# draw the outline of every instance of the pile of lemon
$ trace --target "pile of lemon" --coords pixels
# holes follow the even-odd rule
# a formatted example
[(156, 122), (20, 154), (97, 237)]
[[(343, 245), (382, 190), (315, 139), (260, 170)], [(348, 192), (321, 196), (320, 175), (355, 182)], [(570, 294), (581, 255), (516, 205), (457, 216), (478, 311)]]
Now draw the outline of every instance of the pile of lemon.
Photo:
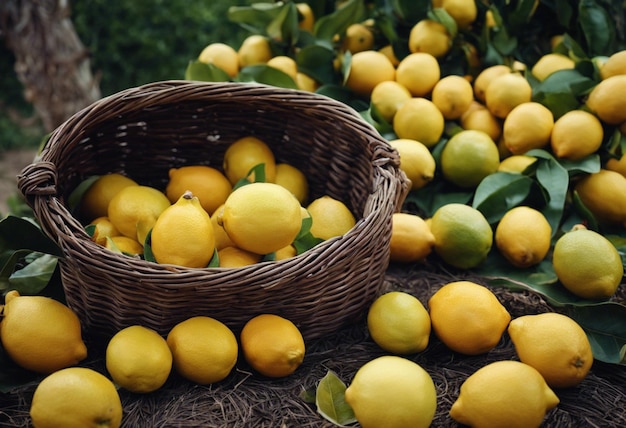
[(325, 194), (308, 202), (308, 182), (304, 172), (289, 164), (277, 162), (271, 148), (262, 140), (253, 136), (247, 136), (234, 141), (223, 154), (223, 170), (205, 165), (191, 165), (170, 169), (168, 182), (164, 191), (137, 183), (133, 179), (118, 173), (107, 174), (99, 177), (87, 188), (81, 198), (80, 215), (88, 221), (87, 229), (95, 242), (114, 251), (145, 258), (147, 246), (151, 260), (161, 264), (171, 264), (195, 268), (214, 266), (230, 268), (250, 265), (265, 260), (280, 260), (292, 257), (309, 248), (296, 246), (296, 239), (303, 234), (312, 235), (309, 246), (346, 233), (356, 224), (355, 216), (344, 202)]

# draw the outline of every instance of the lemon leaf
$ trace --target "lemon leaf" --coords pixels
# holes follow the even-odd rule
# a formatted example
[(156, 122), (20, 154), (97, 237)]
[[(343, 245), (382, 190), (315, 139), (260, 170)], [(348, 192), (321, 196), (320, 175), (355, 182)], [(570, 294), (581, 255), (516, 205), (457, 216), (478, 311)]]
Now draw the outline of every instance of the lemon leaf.
[(151, 236), (152, 230), (150, 230), (146, 236), (146, 238), (144, 244), (144, 260), (152, 262), (157, 262), (152, 251), (151, 244)]
[(317, 38), (325, 40), (332, 40), (335, 35), (344, 33), (348, 26), (362, 19), (365, 13), (365, 6), (363, 0), (349, 0), (333, 12), (318, 19), (315, 23), (313, 33)]
[(320, 381), (316, 390), (316, 404), (318, 413), (325, 419), (337, 425), (342, 426), (346, 424), (356, 422), (352, 408), (346, 403), (345, 398), (346, 385), (339, 379), (335, 373), (329, 370), (325, 376)]
[(240, 70), (239, 74), (236, 76), (235, 81), (240, 82), (254, 82), (264, 84), (291, 89), (298, 89), (297, 85), (291, 77), (282, 71), (270, 66), (263, 64), (259, 64), (257, 65), (253, 65), (247, 66)]
[(218, 250), (216, 249), (215, 248), (213, 256), (209, 262), (208, 266), (207, 267), (211, 268), (215, 267), (219, 267), (219, 261)]
[(83, 196), (88, 189), (100, 176), (96, 175), (97, 176), (91, 176), (80, 183), (71, 193), (68, 199), (68, 207), (72, 213), (78, 207)]
[(226, 72), (222, 69), (213, 64), (208, 64), (197, 61), (190, 61), (185, 71), (185, 79), (188, 80), (215, 82), (226, 82), (230, 80), (230, 78)]
[(472, 206), (482, 212), (490, 224), (496, 223), (507, 211), (516, 206), (526, 199), (530, 192), (533, 182), (531, 178), (525, 175), (502, 172), (496, 172), (484, 178), (479, 184), (475, 192)]

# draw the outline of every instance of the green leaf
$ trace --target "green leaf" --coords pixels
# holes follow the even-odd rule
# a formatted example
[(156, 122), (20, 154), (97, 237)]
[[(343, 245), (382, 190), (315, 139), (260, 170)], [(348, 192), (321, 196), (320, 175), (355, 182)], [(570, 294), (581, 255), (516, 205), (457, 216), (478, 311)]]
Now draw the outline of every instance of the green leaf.
[(9, 289), (14, 289), (23, 295), (35, 295), (40, 293), (48, 284), (57, 266), (58, 258), (48, 254), (37, 254), (37, 257), (23, 268), (16, 271), (9, 277)]
[(316, 404), (318, 413), (327, 420), (335, 424), (343, 426), (343, 425), (356, 422), (353, 410), (345, 401), (345, 397), (346, 385), (338, 378), (336, 374), (329, 370), (325, 376), (320, 381), (316, 390)]
[(612, 22), (606, 11), (594, 0), (581, 0), (578, 9), (578, 19), (586, 40), (590, 56), (601, 55), (606, 55), (611, 53), (611, 46), (613, 35), (612, 28)]
[(579, 195), (577, 191), (574, 190), (572, 193), (572, 204), (575, 210), (582, 218), (585, 222), (587, 227), (588, 228), (595, 231), (599, 231), (599, 224), (593, 213), (586, 207)]
[(280, 2), (272, 3), (268, 1), (266, 2), (261, 1), (250, 6), (234, 6), (229, 8), (227, 14), (228, 20), (239, 25), (254, 34), (259, 34), (267, 36), (267, 28), (279, 14), (285, 3)]
[(543, 81), (533, 87), (533, 100), (542, 104), (551, 110), (556, 120), (567, 112), (579, 108), (582, 98), (586, 92), (594, 86), (595, 82), (574, 69), (560, 70), (551, 74)]
[(151, 244), (151, 236), (152, 230), (150, 230), (146, 236), (143, 247), (144, 249), (144, 255), (143, 253), (144, 260), (151, 262), (157, 263), (156, 259), (152, 251)]
[(599, 171), (601, 167), (601, 162), (599, 154), (592, 154), (582, 159), (575, 161), (568, 160), (564, 159), (558, 159), (561, 166), (567, 170), (570, 176), (583, 173), (588, 174), (595, 173)]
[(81, 182), (71, 193), (68, 199), (68, 207), (70, 212), (74, 212), (78, 207), (84, 194), (88, 189), (100, 176), (90, 176)]
[(441, 23), (446, 29), (452, 38), (455, 38), (458, 32), (458, 27), (456, 21), (452, 17), (445, 9), (441, 8), (434, 8), (429, 10), (427, 14), (428, 18), (434, 21)]
[(235, 81), (240, 82), (254, 82), (291, 89), (298, 89), (297, 85), (291, 77), (282, 71), (264, 64), (259, 64), (250, 66), (242, 68), (237, 76), (236, 75)]
[(301, 228), (292, 245), (293, 245), (296, 250), (296, 254), (301, 254), (306, 251), (314, 247), (325, 240), (313, 236), (310, 231), (312, 224), (312, 219), (310, 216), (302, 219), (302, 223)]
[[(242, 186), (250, 184), (254, 182), (265, 182), (265, 163), (261, 163), (251, 167), (246, 176), (238, 180), (233, 187), (231, 192), (237, 189)], [(250, 177), (254, 177), (254, 181), (250, 181)]]
[(451, 203), (459, 203), (466, 204), (470, 202), (473, 195), (473, 191), (462, 191), (452, 190), (446, 182), (442, 180), (435, 180), (420, 189), (409, 192), (405, 200), (405, 204), (415, 204), (419, 210), (423, 212), (425, 217), (431, 217), (439, 207)]
[(312, 44), (304, 47), (297, 52), (295, 59), (299, 70), (321, 83), (331, 83), (335, 81), (336, 75), (333, 65), (333, 61), (335, 57), (335, 53), (331, 46), (320, 44)]
[(219, 259), (218, 250), (214, 248), (214, 252), (213, 256), (209, 262), (207, 267), (212, 268), (220, 267), (219, 266)]
[(427, 12), (432, 4), (430, 0), (391, 0), (391, 4), (394, 14), (402, 19), (403, 21), (411, 23), (416, 23), (427, 17)]
[(280, 4), (276, 15), (273, 20), (271, 20), (266, 29), (267, 35), (274, 40), (278, 40), (289, 45), (294, 44), (297, 39), (299, 34), (298, 17), (298, 12), (294, 2), (277, 3), (275, 4)]
[(365, 6), (363, 0), (349, 0), (333, 12), (322, 17), (316, 20), (313, 33), (317, 38), (330, 41), (337, 35), (343, 34), (348, 26), (361, 20), (365, 13)]
[(229, 75), (222, 69), (213, 64), (208, 64), (195, 60), (189, 62), (185, 72), (185, 80), (212, 82), (226, 82), (230, 80)]
[(31, 219), (18, 217), (10, 215), (0, 221), (0, 253), (11, 250), (29, 250), (53, 255), (59, 257), (63, 257), (63, 253), (60, 247), (43, 233), (37, 224)]
[(533, 181), (530, 177), (520, 174), (514, 174), (503, 172), (496, 172), (483, 179), (476, 189), (472, 205), (476, 209), (482, 212), (490, 224), (496, 223), (507, 211), (516, 206), (526, 199), (533, 185)]

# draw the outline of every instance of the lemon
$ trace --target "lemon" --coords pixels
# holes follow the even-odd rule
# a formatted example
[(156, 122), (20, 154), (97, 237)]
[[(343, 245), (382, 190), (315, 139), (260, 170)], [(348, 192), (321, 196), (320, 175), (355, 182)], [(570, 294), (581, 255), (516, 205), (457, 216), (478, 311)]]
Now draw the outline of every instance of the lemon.
[(167, 380), (172, 368), (172, 355), (165, 339), (152, 329), (139, 325), (132, 325), (119, 331), (110, 339), (106, 348), (105, 361), (107, 370), (114, 382), (121, 387), (135, 393), (149, 393), (162, 387)]
[(412, 95), (406, 87), (395, 81), (382, 81), (373, 88), (370, 99), (372, 108), (386, 121), (391, 123), (398, 108), (406, 101), (412, 97)]
[(456, 23), (459, 29), (463, 30), (470, 28), (472, 23), (476, 20), (477, 14), (477, 10), (476, 3), (474, 2), (462, 0), (443, 0), (441, 3), (441, 7), (446, 10)]
[(300, 231), (302, 223), (300, 203), (290, 191), (275, 183), (267, 183), (257, 182), (240, 187), (233, 191), (226, 201), (221, 214), (217, 219), (235, 245), (239, 248), (259, 254), (268, 254), (292, 243)]
[(535, 157), (526, 155), (513, 155), (506, 158), (501, 161), (497, 171), (503, 172), (514, 173), (520, 174), (524, 171), (537, 160)]
[(292, 245), (288, 245), (280, 249), (275, 252), (275, 260), (285, 260), (296, 256), (297, 252), (296, 248)]
[(604, 166), (605, 169), (612, 171), (617, 172), (626, 177), (626, 155), (622, 155), (618, 158), (614, 158), (612, 157), (607, 160)]
[(247, 66), (266, 63), (272, 58), (273, 54), (269, 41), (266, 37), (256, 34), (252, 34), (244, 39), (237, 52), (240, 69)]
[(436, 21), (429, 19), (422, 19), (415, 24), (411, 29), (409, 35), (409, 40), (408, 44), (410, 52), (423, 52), (431, 54), (436, 58), (440, 58), (448, 53), (452, 46), (452, 38), (444, 25)]
[(111, 251), (128, 255), (135, 256), (139, 255), (143, 255), (144, 251), (143, 245), (135, 239), (121, 235), (119, 236), (108, 237), (105, 241), (104, 246)]
[(221, 69), (231, 78), (233, 78), (239, 73), (239, 58), (236, 50), (228, 44), (216, 42), (208, 45), (203, 49), (198, 57), (198, 61), (208, 64), (212, 64)]
[(308, 181), (305, 175), (301, 170), (294, 166), (286, 163), (278, 163), (276, 166), (276, 170), (275, 183), (285, 188), (291, 192), (302, 205), (307, 201), (308, 195)]
[(525, 268), (536, 265), (546, 257), (551, 246), (552, 229), (548, 221), (540, 211), (527, 206), (518, 206), (507, 211), (498, 224), (495, 231), (495, 243), (500, 252), (514, 267)]
[(374, 36), (371, 30), (365, 25), (361, 23), (353, 23), (347, 27), (345, 35), (342, 41), (341, 48), (345, 51), (349, 51), (353, 54), (372, 49), (374, 44)]
[(497, 145), (485, 132), (473, 130), (462, 130), (450, 138), (445, 145), (441, 153), (440, 166), (443, 177), (448, 181), (462, 188), (474, 188), (486, 177), (498, 170), (500, 157)]
[(119, 236), (120, 233), (107, 216), (102, 216), (96, 218), (91, 221), (90, 225), (94, 225), (94, 228), (92, 236), (92, 240), (100, 245), (106, 245), (107, 237)]
[(406, 263), (423, 261), (434, 249), (435, 239), (426, 221), (417, 215), (406, 213), (394, 213), (392, 216), (392, 229), (390, 243), (390, 261)]
[(400, 62), (395, 53), (392, 45), (391, 44), (387, 44), (379, 49), (379, 52), (383, 53), (391, 61), (395, 68), (396, 67), (397, 67)]
[(436, 83), (432, 91), (431, 97), (432, 101), (442, 113), (445, 119), (451, 120), (460, 118), (465, 111), (467, 110), (474, 99), (472, 86), (469, 81), (461, 76), (455, 75), (450, 75), (443, 78)]
[(415, 297), (409, 293), (398, 291), (392, 291), (379, 296), (372, 304), (368, 310), (367, 319), (368, 332), (375, 343), (385, 350), (397, 354), (409, 354), (423, 351), (428, 345), (431, 328), (430, 319), (428, 312), (422, 303)]
[(575, 68), (575, 62), (567, 56), (557, 53), (548, 53), (539, 58), (539, 60), (532, 66), (531, 72), (539, 81), (543, 81), (554, 72), (562, 70), (571, 69)]
[(311, 7), (308, 3), (300, 2), (295, 4), (299, 14), (299, 20), (298, 24), (299, 28), (311, 32), (313, 32), (315, 21), (315, 17)]
[(314, 236), (321, 239), (326, 240), (343, 235), (355, 226), (356, 220), (349, 208), (341, 201), (325, 194), (311, 202), (306, 208), (312, 220), (312, 224), (309, 232)]
[(36, 372), (46, 374), (77, 364), (87, 357), (87, 349), (82, 339), (80, 322), (78, 317), (69, 307), (54, 299), (42, 296), (21, 296), (15, 289), (5, 294), (5, 303), (0, 324), (0, 339), (5, 352), (13, 361), (21, 367)]
[(123, 235), (134, 239), (143, 244), (147, 235), (162, 212), (172, 204), (164, 193), (155, 188), (147, 186), (128, 186), (117, 193), (114, 198), (110, 201), (108, 208), (108, 218)]
[(559, 280), (564, 287), (577, 296), (588, 299), (601, 300), (610, 298), (616, 291), (622, 279), (624, 271), (621, 257), (613, 244), (604, 236), (594, 231), (579, 227), (575, 228), (561, 236), (555, 244), (552, 259), (555, 272)]
[(425, 97), (429, 95), (437, 82), (440, 80), (441, 70), (437, 59), (429, 53), (423, 52), (417, 52), (409, 54), (398, 63), (396, 71), (396, 81), (403, 86), (407, 88), (414, 97)]
[(520, 104), (530, 102), (532, 95), (532, 89), (525, 77), (518, 73), (509, 73), (498, 76), (488, 84), (485, 90), (485, 102), (487, 107), (496, 117), (504, 119), (510, 112), (515, 107)]
[(99, 428), (116, 428), (121, 425), (123, 410), (120, 398), (115, 385), (106, 377), (93, 369), (81, 367), (71, 367), (54, 372), (43, 379), (37, 386), (33, 395), (30, 410), (31, 421), (35, 428), (84, 428), (88, 427)]
[(246, 266), (258, 263), (261, 259), (261, 255), (233, 246), (228, 246), (218, 250), (219, 266), (225, 268), (234, 268)]
[(295, 83), (297, 78), (298, 68), (295, 60), (289, 56), (283, 55), (279, 55), (271, 58), (267, 61), (267, 65), (278, 70), (283, 72), (293, 79)]
[(626, 178), (617, 172), (601, 168), (598, 172), (589, 174), (584, 177), (574, 185), (574, 189), (587, 209), (591, 211), (598, 221), (605, 224), (623, 224), (626, 220)]
[(604, 136), (604, 132), (602, 124), (596, 116), (583, 110), (571, 110), (566, 113), (555, 121), (550, 138), (550, 142), (553, 153), (559, 158), (574, 160), (579, 160), (587, 156), (596, 152), (601, 146)]
[[(258, 138), (253, 136), (247, 136), (239, 139), (230, 144), (224, 154), (223, 161), (223, 169), (226, 176), (233, 186), (241, 179), (248, 178), (251, 169), (263, 163), (265, 176), (265, 182), (274, 182), (276, 173), (276, 161), (272, 150), (265, 142)], [(255, 176), (251, 176), (251, 181), (255, 180)]]
[(153, 227), (151, 237), (151, 244), (152, 252), (157, 263), (164, 264), (172, 264), (194, 268), (206, 267), (214, 255), (215, 245), (215, 240), (213, 228), (210, 217), (201, 205), (197, 197), (190, 192), (187, 192), (180, 197), (178, 201), (166, 209), (159, 217)]
[(289, 320), (276, 314), (260, 314), (248, 320), (245, 324), (240, 334), (240, 341), (243, 353), (245, 359), (252, 368), (264, 376), (277, 378), (290, 375), (301, 365), (305, 356), (305, 344), (302, 335), (297, 327)]
[(453, 404), (449, 413), (454, 420), (461, 424), (479, 428), (503, 427), (522, 428), (539, 427), (548, 411), (559, 404), (559, 399), (552, 389), (548, 386), (539, 372), (531, 366), (517, 361), (503, 360), (487, 364), (476, 371), (465, 380), (461, 386), (459, 396)]
[(81, 198), (80, 207), (80, 211), (81, 215), (85, 220), (90, 222), (99, 217), (106, 217), (109, 203), (119, 191), (128, 186), (134, 186), (138, 185), (135, 181), (130, 178), (118, 173), (110, 173), (97, 178), (85, 192)]
[(435, 251), (447, 264), (463, 269), (467, 269), (477, 266), (485, 260), (493, 244), (493, 230), (482, 213), (474, 208), (460, 203), (451, 203), (442, 206), (436, 210), (431, 220), (430, 227), (435, 239)]
[(211, 222), (213, 227), (215, 242), (215, 249), (219, 251), (224, 248), (232, 246), (235, 246), (234, 242), (230, 238), (226, 232), (221, 224), (219, 224), (220, 219), (223, 214), (223, 205), (219, 206), (211, 217)]
[(377, 84), (384, 81), (395, 81), (395, 68), (387, 56), (377, 51), (370, 50), (354, 53), (351, 58), (350, 68), (344, 85), (357, 94), (364, 96), (369, 96)]
[(499, 301), (493, 292), (486, 287), (470, 281), (454, 281), (444, 285), (429, 298), (428, 304), (432, 328), (435, 334), (447, 347), (456, 352), (468, 355), (478, 355), (488, 352), (498, 344), (511, 319), (509, 312)]
[(501, 120), (493, 115), (485, 106), (474, 100), (468, 109), (461, 115), (460, 121), (462, 129), (481, 131), (486, 133), (494, 141), (498, 141), (502, 132), (502, 125)]
[[(551, 134), (554, 126), (554, 118), (552, 113), (548, 108), (537, 102), (526, 102), (518, 105), (511, 110), (504, 121), (503, 128), (503, 133), (504, 143), (510, 152), (514, 154), (524, 154), (530, 150), (542, 148), (546, 146), (550, 143)], [(530, 122), (534, 125), (529, 126)]]
[(594, 359), (590, 343), (584, 330), (576, 321), (566, 315), (551, 312), (534, 315), (525, 315), (514, 319), (509, 323), (508, 331), (520, 360), (538, 370), (550, 387), (555, 388), (566, 388), (575, 386), (581, 383), (591, 368)]
[(609, 77), (603, 80), (594, 87), (586, 100), (586, 104), (589, 109), (598, 116), (601, 121), (610, 125), (618, 125), (626, 121), (626, 98), (621, 96), (626, 90), (626, 75), (621, 74)]
[(219, 320), (206, 316), (195, 316), (180, 322), (173, 327), (168, 334), (166, 340), (173, 357), (173, 365), (178, 374), (195, 383), (204, 385), (218, 382), (226, 378), (231, 372), (237, 361), (239, 349), (237, 339), (231, 329)]
[(434, 383), (429, 373), (416, 363), (403, 357), (387, 355), (375, 358), (361, 366), (357, 371), (352, 381), (345, 391), (345, 400), (354, 412), (355, 416), (361, 427), (366, 428), (424, 428), (430, 426), (435, 414), (437, 403), (437, 395)]
[(477, 75), (473, 85), (474, 95), (477, 100), (484, 103), (486, 95), (486, 89), (497, 77), (508, 74), (511, 74), (512, 70), (510, 67), (502, 64), (495, 64), (484, 69)]
[(200, 203), (210, 216), (216, 208), (223, 204), (232, 190), (232, 186), (228, 178), (219, 169), (204, 165), (191, 165), (178, 168), (171, 168), (168, 173), (169, 179), (165, 191), (165, 193), (171, 203), (175, 203), (187, 191), (191, 191), (200, 201)]
[(600, 75), (603, 80), (616, 75), (622, 75), (626, 74), (626, 50), (621, 50), (614, 53), (610, 56), (607, 59), (600, 68)]
[(393, 129), (398, 138), (405, 139), (411, 139), (419, 141), (426, 146), (430, 148), (440, 141), (443, 134), (445, 124), (445, 120), (442, 114), (432, 101), (421, 97), (415, 97), (406, 101), (400, 106), (395, 115), (393, 121)]
[(311, 92), (315, 92), (319, 88), (320, 84), (312, 77), (302, 72), (297, 72), (295, 81), (298, 88), (305, 91)]
[(389, 141), (390, 145), (397, 150), (400, 156), (400, 168), (411, 182), (411, 189), (416, 190), (421, 188), (428, 184), (434, 178), (436, 166), (435, 160), (428, 147), (418, 141), (409, 139), (394, 139)]

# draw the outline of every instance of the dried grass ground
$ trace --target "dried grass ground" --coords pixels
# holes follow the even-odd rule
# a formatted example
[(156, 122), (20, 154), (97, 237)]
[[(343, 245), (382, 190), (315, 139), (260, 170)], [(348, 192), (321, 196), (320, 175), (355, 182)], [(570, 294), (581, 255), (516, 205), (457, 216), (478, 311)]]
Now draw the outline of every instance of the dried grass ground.
[[(138, 395), (120, 391), (124, 409), (123, 427), (330, 427), (334, 426), (316, 413), (315, 407), (300, 397), (303, 391), (313, 391), (322, 377), (330, 370), (334, 371), (347, 385), (362, 364), (384, 353), (368, 338), (364, 313), (362, 320), (327, 337), (308, 344), (305, 361), (295, 374), (287, 378), (275, 380), (260, 377), (248, 369), (241, 359), (235, 371), (223, 383), (207, 386), (192, 385), (173, 374), (161, 390), (145, 395)], [(596, 361), (589, 375), (579, 386), (556, 391), (561, 401), (547, 416), (543, 427), (626, 427), (626, 367), (607, 364)], [(498, 346), (485, 355), (470, 357), (455, 354), (433, 337), (426, 351), (408, 357), (424, 367), (432, 376), (438, 392), (438, 407), (432, 427), (459, 427), (448, 415), (449, 408), (457, 397), (461, 383), (477, 369), (490, 362), (503, 359), (517, 359), (512, 344), (506, 333)], [(402, 290), (414, 294), (425, 304), (430, 296), (442, 285), (452, 280), (467, 279), (481, 283), (481, 279), (468, 272), (447, 271), (438, 266), (429, 264), (407, 266), (391, 265), (387, 271), (385, 289), (390, 290)], [(0, 397), (0, 426), (29, 427), (28, 409), (36, 384), (30, 384)], [(514, 317), (531, 313), (538, 313), (555, 310), (538, 295), (527, 292), (511, 292), (503, 288), (493, 288), (494, 292)], [(91, 343), (90, 348), (92, 355), (86, 365), (105, 373), (101, 347)], [(623, 284), (620, 291), (620, 300), (626, 293)]]

